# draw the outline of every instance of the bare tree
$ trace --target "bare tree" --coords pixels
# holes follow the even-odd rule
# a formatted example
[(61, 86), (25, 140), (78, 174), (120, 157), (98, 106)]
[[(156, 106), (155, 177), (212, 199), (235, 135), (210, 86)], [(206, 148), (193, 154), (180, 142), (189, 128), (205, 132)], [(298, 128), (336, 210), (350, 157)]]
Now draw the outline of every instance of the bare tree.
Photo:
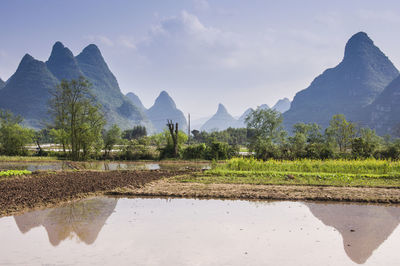
[(175, 158), (178, 157), (178, 134), (179, 132), (178, 127), (178, 123), (175, 124), (175, 127), (174, 125), (172, 121), (173, 120), (167, 120), (167, 125), (170, 132), (173, 143), (174, 156)]

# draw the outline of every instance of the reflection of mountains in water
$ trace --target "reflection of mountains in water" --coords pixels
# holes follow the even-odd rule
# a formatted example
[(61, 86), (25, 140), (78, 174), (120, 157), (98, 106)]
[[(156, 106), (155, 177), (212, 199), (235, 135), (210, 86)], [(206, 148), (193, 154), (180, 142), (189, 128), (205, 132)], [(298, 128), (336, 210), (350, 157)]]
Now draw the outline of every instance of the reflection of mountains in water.
[(14, 218), (19, 229), (22, 233), (26, 233), (32, 229), (41, 225), (46, 229), (50, 242), (53, 246), (57, 246), (62, 241), (68, 238), (73, 238), (74, 232), (80, 240), (89, 245), (94, 243), (98, 235), (108, 218), (115, 209), (118, 199), (106, 198), (92, 198), (94, 199), (85, 200), (72, 203), (58, 208), (35, 211), (14, 217)]
[(396, 228), (400, 221), (400, 207), (388, 206), (365, 205), (343, 204), (327, 204), (305, 203), (315, 217), (322, 221), (325, 225), (333, 227), (342, 234), (344, 249), (349, 258), (356, 263), (363, 265), (372, 254), (391, 234)]

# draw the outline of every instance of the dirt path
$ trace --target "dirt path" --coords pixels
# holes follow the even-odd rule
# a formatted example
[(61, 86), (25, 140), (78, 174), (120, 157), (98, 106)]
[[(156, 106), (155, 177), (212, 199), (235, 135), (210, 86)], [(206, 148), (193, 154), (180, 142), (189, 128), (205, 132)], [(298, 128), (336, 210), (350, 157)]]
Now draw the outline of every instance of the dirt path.
[(327, 201), (363, 202), (378, 203), (400, 203), (400, 189), (376, 188), (344, 187), (310, 186), (293, 186), (271, 185), (222, 184), (180, 183), (165, 179), (162, 179), (148, 184), (140, 188), (129, 186), (121, 189), (117, 189), (110, 193), (115, 195), (134, 196), (153, 196), (203, 198), (228, 199), (275, 200), (304, 200)]
[(149, 182), (160, 179), (178, 175), (184, 173), (181, 171), (168, 171), (158, 170), (154, 171), (68, 171), (51, 173), (41, 172), (29, 176), (0, 181), (0, 216), (8, 215), (28, 209), (49, 206), (59, 203), (72, 200), (90, 195), (94, 195), (122, 187), (128, 186), (134, 188), (138, 188)]

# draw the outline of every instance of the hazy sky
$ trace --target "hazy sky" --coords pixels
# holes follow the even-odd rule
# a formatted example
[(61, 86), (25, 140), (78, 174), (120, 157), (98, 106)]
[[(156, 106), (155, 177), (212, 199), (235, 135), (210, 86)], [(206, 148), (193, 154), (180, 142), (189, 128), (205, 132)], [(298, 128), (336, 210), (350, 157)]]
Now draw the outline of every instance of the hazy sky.
[(266, 103), (271, 106), (280, 98), (287, 97), (292, 99), (296, 92), (305, 88), (326, 68), (335, 66), (342, 58), (346, 41), (356, 32), (365, 31), (396, 65), (400, 67), (400, 38), (398, 32), (400, 25), (400, 1), (338, 0), (333, 1), (313, 0), (271, 1), (263, 0), (144, 0), (0, 0), (0, 78), (7, 79), (14, 73), (23, 55), (27, 53), (43, 61), (47, 60), (54, 42), (60, 40), (76, 55), (89, 43), (98, 44), (110, 68), (117, 78), (124, 94), (131, 91), (139, 96), (146, 107), (151, 106), (161, 90), (167, 90), (174, 99), (180, 109), (196, 118), (210, 115), (216, 111), (218, 103), (222, 102), (233, 115), (240, 115), (245, 109)]

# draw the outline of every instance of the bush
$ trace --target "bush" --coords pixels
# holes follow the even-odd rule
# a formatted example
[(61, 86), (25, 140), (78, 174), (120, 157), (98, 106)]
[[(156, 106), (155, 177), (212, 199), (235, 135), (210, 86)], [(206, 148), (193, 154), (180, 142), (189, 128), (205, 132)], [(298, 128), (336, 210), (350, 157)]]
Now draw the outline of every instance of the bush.
[(330, 159), (334, 158), (334, 152), (332, 148), (328, 145), (321, 143), (313, 143), (306, 146), (306, 158), (311, 159)]
[(367, 141), (360, 137), (358, 138), (353, 139), (352, 144), (352, 153), (353, 157), (358, 158), (365, 158), (372, 157), (373, 154), (375, 149), (375, 144)]
[(181, 154), (182, 158), (185, 159), (189, 160), (192, 159), (205, 159), (205, 157), (207, 150), (207, 146), (204, 144), (199, 144), (197, 145), (191, 145), (184, 148)]
[(158, 159), (159, 155), (156, 151), (151, 149), (149, 145), (148, 140), (147, 138), (142, 138), (138, 140), (133, 140), (129, 141), (128, 145), (125, 147), (120, 155), (120, 159), (129, 160), (154, 160)]
[(11, 156), (20, 155), (27, 155), (28, 153), (25, 147), (28, 143), (32, 142), (33, 132), (32, 130), (21, 127), (19, 124), (9, 124), (5, 125), (3, 124), (0, 129), (0, 144), (1, 142), (0, 150), (2, 154)]
[(387, 159), (398, 160), (400, 159), (400, 145), (390, 145), (390, 146), (386, 148), (386, 149), (382, 151), (380, 155), (381, 155), (383, 159)]
[(209, 160), (224, 160), (229, 159), (239, 154), (239, 147), (237, 146), (231, 146), (226, 143), (214, 141), (207, 145), (207, 148), (205, 158)]
[(173, 158), (175, 158), (174, 153), (174, 146), (170, 143), (167, 144), (167, 145), (159, 149), (160, 155), (159, 154), (160, 159)]
[(277, 144), (271, 142), (267, 140), (267, 141), (260, 139), (257, 141), (257, 145), (254, 146), (249, 149), (255, 152), (255, 157), (262, 160), (267, 160), (273, 158), (277, 159), (281, 159), (283, 155), (282, 156), (282, 152), (287, 155), (288, 151), (287, 149), (283, 149)]

